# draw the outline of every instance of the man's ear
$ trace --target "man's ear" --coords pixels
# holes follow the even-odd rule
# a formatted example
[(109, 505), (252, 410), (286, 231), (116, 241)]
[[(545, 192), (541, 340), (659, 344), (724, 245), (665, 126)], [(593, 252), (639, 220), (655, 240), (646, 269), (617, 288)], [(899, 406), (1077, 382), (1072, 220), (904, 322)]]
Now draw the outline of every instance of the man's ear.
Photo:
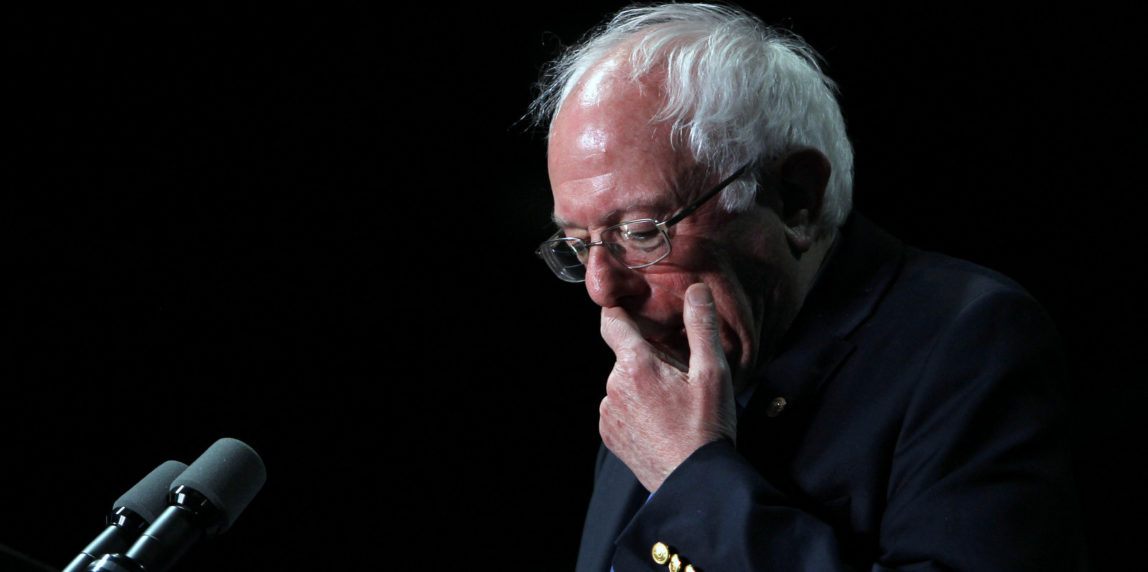
[(831, 166), (828, 160), (819, 150), (806, 148), (790, 152), (775, 164), (774, 172), (780, 180), (780, 190), (781, 208), (778, 212), (785, 227), (785, 233), (795, 254), (799, 256), (811, 247), (817, 235), (817, 227), (831, 170)]

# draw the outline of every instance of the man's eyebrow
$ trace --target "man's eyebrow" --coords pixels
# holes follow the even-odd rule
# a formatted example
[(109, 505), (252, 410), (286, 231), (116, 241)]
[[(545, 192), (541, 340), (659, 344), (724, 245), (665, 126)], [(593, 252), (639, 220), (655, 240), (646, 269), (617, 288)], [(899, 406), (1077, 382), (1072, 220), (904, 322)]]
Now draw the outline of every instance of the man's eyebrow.
[[(597, 223), (603, 226), (608, 226), (622, 222), (622, 217), (623, 213), (637, 210), (656, 211), (666, 211), (667, 207), (660, 201), (649, 204), (634, 205), (625, 211), (616, 209), (605, 213), (598, 217)], [(566, 220), (552, 213), (551, 218), (552, 222), (560, 228), (586, 228), (578, 223)]]
[[(580, 224), (563, 219), (552, 212), (551, 217), (552, 222), (560, 228), (583, 228)], [(600, 219), (606, 224), (607, 224), (618, 216), (618, 211), (614, 210), (606, 213)]]
[(557, 226), (561, 228), (569, 228), (575, 226), (574, 224), (559, 217), (553, 213), (551, 215), (551, 221)]

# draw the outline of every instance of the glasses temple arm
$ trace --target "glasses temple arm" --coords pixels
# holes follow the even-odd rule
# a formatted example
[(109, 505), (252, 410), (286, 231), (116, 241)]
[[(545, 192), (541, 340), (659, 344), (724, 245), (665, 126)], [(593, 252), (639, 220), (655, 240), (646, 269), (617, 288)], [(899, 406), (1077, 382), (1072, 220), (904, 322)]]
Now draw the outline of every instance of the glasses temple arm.
[(742, 175), (751, 164), (747, 163), (721, 182), (714, 188), (679, 212), (664, 223), (665, 228), (672, 226), (696, 210), (706, 202)]

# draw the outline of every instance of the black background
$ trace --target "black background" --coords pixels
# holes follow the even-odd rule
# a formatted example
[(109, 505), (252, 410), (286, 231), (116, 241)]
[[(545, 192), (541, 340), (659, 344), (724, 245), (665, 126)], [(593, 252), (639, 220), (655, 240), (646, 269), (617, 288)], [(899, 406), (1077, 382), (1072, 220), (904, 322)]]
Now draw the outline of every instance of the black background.
[[(303, 5), (251, 7), (40, 7), (7, 15), (4, 227), (6, 372), (1, 383), (0, 542), (61, 567), (101, 529), (103, 513), (121, 492), (166, 458), (190, 462), (220, 436), (241, 438), (261, 453), (268, 467), (268, 483), (231, 532), (187, 555), (182, 570), (331, 569), (415, 564), (430, 569), (491, 564), (506, 569), (572, 569), (597, 443), (597, 407), (612, 357), (597, 335), (597, 310), (578, 287), (557, 282), (532, 253), (550, 230), (544, 139), (521, 122), (541, 64), (620, 4), (581, 1), (576, 8), (524, 11), (501, 7), (332, 8)], [(911, 244), (973, 260), (1016, 278), (1045, 305), (1061, 329), (1076, 390), (1080, 483), (1093, 559), (1102, 570), (1137, 558), (1145, 527), (1135, 524), (1145, 509), (1141, 349), (1139, 217), (1144, 141), (1141, 36), (1129, 29), (1132, 17), (1092, 3), (1029, 11), (1002, 8), (839, 11), (782, 2), (756, 11), (768, 22), (791, 28), (814, 44), (837, 82), (856, 155), (855, 206)]]

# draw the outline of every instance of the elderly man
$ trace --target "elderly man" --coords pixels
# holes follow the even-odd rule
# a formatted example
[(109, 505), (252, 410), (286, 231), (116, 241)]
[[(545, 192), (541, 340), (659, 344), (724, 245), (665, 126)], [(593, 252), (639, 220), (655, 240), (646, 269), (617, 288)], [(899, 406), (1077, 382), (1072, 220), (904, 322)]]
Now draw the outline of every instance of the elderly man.
[(553, 64), (534, 109), (540, 122), (549, 122), (548, 164), (558, 231), (538, 252), (563, 281), (581, 282), (601, 309), (601, 335), (617, 356), (600, 408), (601, 449), (579, 556), (578, 570), (845, 570), (1057, 570), (1078, 568), (1083, 560), (1063, 418), (1064, 392), (1053, 329), (1037, 304), (1012, 281), (972, 264), (908, 248), (850, 211), (852, 156), (831, 81), (821, 73), (811, 48), (733, 8), (675, 4), (624, 10), (600, 31)]

